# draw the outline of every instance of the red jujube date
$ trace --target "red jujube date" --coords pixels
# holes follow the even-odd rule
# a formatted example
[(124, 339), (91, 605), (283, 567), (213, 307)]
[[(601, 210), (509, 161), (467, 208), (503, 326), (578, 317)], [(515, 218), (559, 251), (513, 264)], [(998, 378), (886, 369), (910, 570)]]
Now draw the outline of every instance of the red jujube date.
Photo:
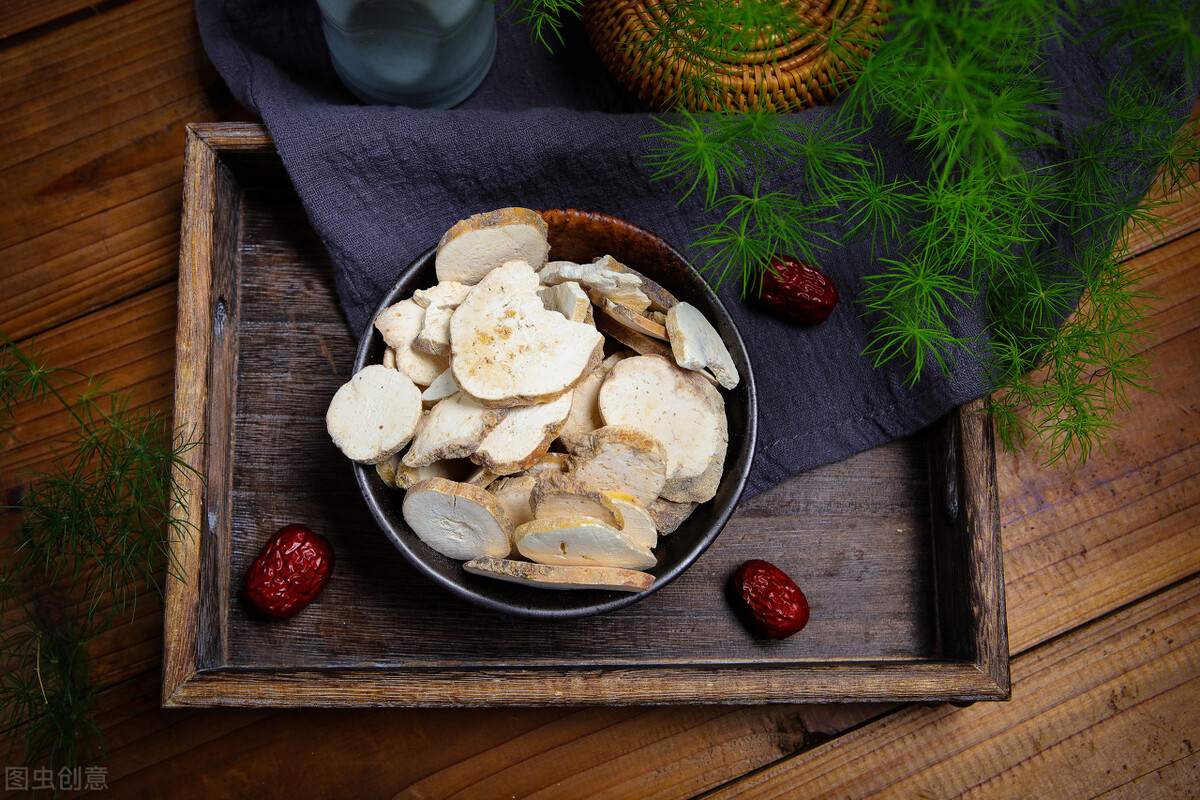
[(775, 315), (807, 325), (816, 325), (828, 318), (837, 304), (839, 297), (836, 286), (830, 278), (815, 267), (791, 257), (777, 256), (770, 261), (769, 268), (763, 271), (761, 290), (757, 300), (759, 307)]
[(328, 581), (333, 567), (333, 551), (326, 539), (302, 525), (292, 524), (281, 528), (264, 546), (247, 572), (245, 583), (246, 596), (259, 613), (271, 619), (284, 619), (295, 615), (312, 601)]
[(796, 584), (780, 569), (768, 561), (753, 559), (742, 564), (735, 573), (732, 580), (735, 603), (746, 619), (758, 631), (775, 639), (783, 639), (801, 630), (809, 620), (809, 607), (806, 597)]

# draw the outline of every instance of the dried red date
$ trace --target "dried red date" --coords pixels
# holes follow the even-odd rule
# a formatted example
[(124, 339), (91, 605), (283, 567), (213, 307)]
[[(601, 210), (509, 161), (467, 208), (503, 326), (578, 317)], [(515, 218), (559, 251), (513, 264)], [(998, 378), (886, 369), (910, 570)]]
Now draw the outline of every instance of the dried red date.
[(769, 268), (763, 271), (761, 289), (757, 302), (760, 307), (772, 313), (806, 325), (815, 325), (827, 319), (838, 302), (838, 291), (832, 280), (822, 272), (808, 264), (790, 257), (776, 256), (770, 262)]
[(801, 630), (809, 620), (809, 608), (806, 597), (796, 584), (779, 568), (764, 560), (752, 559), (741, 565), (732, 577), (733, 601), (755, 629), (773, 638), (783, 639)]
[(333, 552), (327, 540), (302, 525), (292, 524), (281, 528), (262, 548), (246, 575), (245, 588), (247, 598), (262, 615), (274, 619), (283, 619), (293, 616), (309, 604), (327, 583), (333, 567)]

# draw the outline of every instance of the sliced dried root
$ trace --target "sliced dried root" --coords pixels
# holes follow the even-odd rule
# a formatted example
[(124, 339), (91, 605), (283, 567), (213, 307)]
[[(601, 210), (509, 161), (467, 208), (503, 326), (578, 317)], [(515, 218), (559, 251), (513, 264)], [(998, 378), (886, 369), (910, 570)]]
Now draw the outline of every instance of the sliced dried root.
[(568, 281), (557, 285), (543, 288), (538, 290), (546, 308), (561, 313), (568, 319), (575, 322), (590, 322), (592, 315), (592, 304), (588, 296), (578, 282)]
[(652, 549), (657, 545), (658, 531), (646, 508), (631, 495), (622, 491), (595, 489), (572, 475), (562, 475), (550, 473), (537, 479), (530, 496), (530, 502), (534, 519), (589, 517), (611, 526), (636, 544), (647, 549)]
[(428, 407), (459, 392), (459, 388), (450, 369), (446, 369), (425, 388), (421, 395), (422, 403)]
[(537, 269), (546, 263), (549, 247), (547, 238), (548, 226), (540, 214), (527, 208), (510, 207), (474, 215), (457, 223), (446, 232), (439, 243), (435, 257), (435, 269), (439, 281), (456, 281), (466, 284), (476, 284), (489, 272), (507, 261), (520, 259), (527, 262)]
[(645, 507), (661, 493), (666, 480), (668, 464), (664, 447), (659, 441), (636, 426), (628, 425), (607, 425), (583, 437), (568, 464), (568, 475), (598, 490), (611, 490), (627, 493)]
[[(373, 463), (385, 484), (409, 489), (404, 504), (405, 517), (421, 539), (450, 558), (472, 559), (465, 567), (476, 574), (549, 588), (608, 588), (643, 592), (655, 578), (639, 570), (654, 566), (658, 536), (675, 530), (700, 502), (712, 498), (720, 479), (728, 440), (723, 402), (712, 384), (733, 388), (740, 380), (731, 356), (713, 325), (699, 311), (609, 255), (587, 264), (547, 261), (545, 221), (530, 209), (510, 208), (477, 215), (454, 226), (440, 241), (435, 263), (440, 283), (386, 309), (375, 322), (386, 340), (385, 363), (420, 387), (410, 450), (401, 458), (394, 449)], [(605, 341), (602, 331), (636, 352), (601, 358)], [(556, 435), (573, 455), (547, 452)], [(539, 564), (504, 559), (513, 547)], [(469, 459), (480, 465), (472, 474), (463, 470)], [(422, 418), (420, 401), (430, 409)]]
[(336, 446), (348, 457), (360, 463), (373, 464), (383, 461), (401, 450), (413, 436), (421, 415), (420, 392), (409, 377), (381, 365), (370, 365), (359, 371), (335, 393), (327, 410), (326, 419), (327, 430)]
[(454, 307), (461, 303), (470, 290), (470, 286), (457, 281), (446, 280), (440, 282), (429, 288), (415, 290), (412, 296), (413, 301), (426, 310), (444, 305), (450, 305)]
[(467, 483), (482, 489), (488, 489), (491, 485), (499, 476), (498, 474), (485, 467), (479, 466), (469, 472), (467, 476), (463, 478), (463, 482)]
[(606, 255), (589, 264), (578, 264), (567, 261), (551, 261), (540, 270), (539, 277), (544, 285), (553, 286), (572, 280), (580, 284), (594, 303), (598, 305), (606, 298), (639, 312), (649, 307), (650, 299), (642, 290), (642, 280), (610, 256)]
[(563, 473), (567, 471), (570, 458), (568, 454), (556, 452), (547, 452), (525, 470), (527, 475), (538, 476), (548, 472), (554, 472)]
[(523, 471), (536, 462), (545, 454), (559, 433), (571, 409), (572, 394), (569, 390), (556, 400), (546, 403), (509, 409), (505, 417), (486, 436), (471, 456), (473, 460), (500, 475), (512, 474)]
[(708, 368), (723, 388), (731, 389), (737, 386), (740, 379), (733, 359), (717, 331), (698, 309), (687, 303), (678, 303), (667, 312), (666, 326), (674, 360), (680, 367), (691, 370)]
[(593, 488), (572, 475), (550, 473), (539, 477), (531, 494), (530, 500), (535, 518), (544, 519), (586, 516), (600, 521), (617, 529), (621, 527), (620, 513), (612, 500), (604, 496), (600, 490)]
[(651, 588), (655, 579), (651, 574), (633, 570), (608, 567), (556, 566), (488, 557), (482, 557), (466, 562), (463, 566), (466, 571), (478, 575), (540, 588), (565, 590), (592, 589), (640, 592)]
[(400, 460), (396, 469), (393, 484), (395, 488), (406, 490), (421, 482), (435, 477), (439, 477), (454, 481), (465, 481), (475, 468), (471, 462), (465, 459), (454, 459), (450, 460), (440, 460), (421, 467), (411, 467), (405, 464)]
[(397, 468), (401, 465), (399, 453), (397, 453), (375, 464), (376, 472), (384, 484), (392, 488), (397, 488), (396, 480)]
[(559, 433), (559, 439), (567, 449), (573, 452), (585, 436), (603, 425), (597, 402), (600, 387), (613, 366), (627, 356), (621, 352), (608, 356), (574, 388), (570, 412)]
[(605, 566), (639, 570), (653, 567), (657, 563), (654, 554), (648, 549), (636, 543), (611, 526), (595, 519), (584, 516), (575, 516), (533, 520), (518, 527), (514, 533), (515, 546), (521, 555), (538, 563), (569, 566)]
[(482, 404), (492, 407), (522, 406), (554, 399), (577, 383), (601, 361), (603, 353), (603, 336), (591, 325), (568, 320), (560, 314), (546, 309), (537, 295), (538, 280), (528, 263), (512, 260), (487, 274), (455, 311), (451, 319), (451, 365), (454, 377), (461, 389)]
[(629, 494), (617, 491), (605, 491), (600, 494), (612, 506), (617, 518), (617, 527), (623, 535), (647, 549), (653, 549), (658, 543), (658, 530), (647, 509)]
[(450, 351), (449, 326), (452, 313), (465, 298), (472, 287), (456, 281), (444, 281), (428, 289), (419, 290), (412, 296), (415, 303), (425, 308), (423, 327), (412, 344), (415, 349), (428, 354), (447, 357)]
[(672, 533), (685, 521), (698, 506), (697, 502), (675, 502), (660, 497), (652, 501), (646, 509), (653, 521), (660, 535)]
[(451, 397), (441, 400), (422, 417), (414, 435), (412, 445), (402, 461), (407, 465), (413, 467), (425, 466), (439, 460), (461, 458), (472, 455), (487, 435), (504, 417), (506, 410), (485, 408), (460, 391)]
[(503, 558), (511, 552), (513, 529), (494, 496), (485, 490), (470, 484), (453, 482), (442, 478), (433, 478), (414, 485), (406, 494), (403, 505), (403, 518), (418, 537), (437, 552), (454, 559), (466, 560), (484, 556)]
[(488, 489), (493, 493), (502, 509), (514, 528), (534, 518), (531, 497), (533, 489), (538, 480), (534, 475), (510, 476), (499, 480)]
[(624, 269), (640, 278), (642, 282), (641, 289), (648, 297), (650, 301), (648, 309), (649, 314), (665, 312), (679, 302), (674, 295), (650, 278), (632, 268), (623, 265)]
[(662, 444), (666, 462), (666, 481), (658, 495), (677, 502), (705, 502), (714, 496), (719, 484), (728, 443), (727, 423), (723, 399), (718, 391), (700, 375), (678, 367), (673, 361), (659, 356), (640, 356), (622, 361), (615, 366), (601, 388), (598, 401), (603, 418), (608, 424), (630, 426)]
[(599, 314), (595, 320), (596, 328), (640, 355), (657, 355), (669, 358), (673, 357), (671, 346), (667, 342), (647, 336), (621, 324), (606, 314)]
[(663, 341), (670, 341), (666, 327), (650, 318), (625, 306), (605, 298), (600, 307), (602, 312), (618, 324), (636, 333)]
[(425, 310), (412, 300), (408, 299), (388, 307), (379, 314), (374, 323), (386, 343), (393, 351), (396, 369), (408, 377), (419, 386), (427, 386), (449, 366), (445, 356), (435, 356), (415, 350), (413, 345), (424, 325)]

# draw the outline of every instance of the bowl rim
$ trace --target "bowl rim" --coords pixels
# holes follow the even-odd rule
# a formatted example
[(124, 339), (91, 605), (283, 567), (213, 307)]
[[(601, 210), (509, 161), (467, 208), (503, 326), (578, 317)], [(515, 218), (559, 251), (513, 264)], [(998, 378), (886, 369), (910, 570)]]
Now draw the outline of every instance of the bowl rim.
[[(459, 597), (492, 610), (520, 617), (544, 619), (567, 619), (593, 616), (629, 606), (644, 599), (669, 584), (694, 564), (716, 539), (735, 512), (749, 476), (757, 443), (757, 394), (748, 350), (734, 319), (717, 294), (690, 261), (661, 237), (627, 220), (602, 213), (567, 208), (539, 211), (543, 215), (554, 214), (572, 218), (584, 216), (635, 232), (667, 251), (694, 276), (707, 301), (720, 310), (728, 322), (728, 333), (734, 341), (725, 343), (742, 356), (746, 368), (740, 377), (746, 397), (746, 430), (742, 440), (745, 444), (733, 464), (727, 464), (721, 482), (733, 481), (733, 488), (704, 535), (690, 549), (688, 556), (662, 573), (656, 573), (653, 585), (639, 592), (611, 591), (614, 597), (602, 602), (561, 609), (517, 606), (477, 592), (462, 583), (448, 577), (425, 561), (428, 554), (419, 548), (435, 553), (404, 524), (407, 538), (395, 531), (383, 509), (372, 481), (378, 479), (373, 465), (350, 462), (361, 494), (376, 524), (399, 551), (422, 575)], [(435, 245), (428, 248), (402, 269), (370, 317), (373, 322), (384, 309), (404, 298), (398, 298), (409, 274), (421, 269), (434, 257), (437, 249)], [(380, 332), (370, 323), (359, 338), (352, 375), (367, 366), (367, 356)], [(582, 594), (583, 590), (555, 590), (563, 595)], [(539, 587), (523, 587), (537, 592)]]

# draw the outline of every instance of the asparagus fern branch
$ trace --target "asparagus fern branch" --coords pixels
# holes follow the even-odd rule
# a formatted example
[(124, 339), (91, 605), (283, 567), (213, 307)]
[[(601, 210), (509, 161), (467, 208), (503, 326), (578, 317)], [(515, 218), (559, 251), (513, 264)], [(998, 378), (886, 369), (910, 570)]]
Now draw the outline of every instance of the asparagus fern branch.
[(66, 410), (76, 427), (72, 438), (59, 444), (49, 471), (22, 476), (27, 487), (18, 503), (5, 509), (21, 519), (0, 572), (0, 611), (5, 617), (0, 639), (0, 721), (25, 760), (39, 756), (70, 767), (100, 742), (93, 718), (96, 697), (87, 644), (119, 618), (133, 617), (140, 591), (161, 592), (161, 572), (170, 569), (167, 533), (177, 527), (170, 514), (181, 496), (171, 474), (175, 467), (187, 468), (183, 455), (194, 445), (172, 434), (164, 414), (132, 407), (130, 395), (117, 393), (75, 371), (53, 368), (0, 333), (0, 429), (11, 434), (15, 413), (27, 404), (53, 403)]

